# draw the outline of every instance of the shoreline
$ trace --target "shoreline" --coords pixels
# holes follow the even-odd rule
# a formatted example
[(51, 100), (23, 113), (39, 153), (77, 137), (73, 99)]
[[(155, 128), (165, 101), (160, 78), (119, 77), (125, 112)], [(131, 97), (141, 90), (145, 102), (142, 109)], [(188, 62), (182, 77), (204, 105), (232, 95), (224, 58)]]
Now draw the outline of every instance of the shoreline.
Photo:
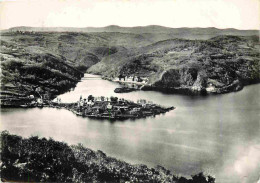
[(154, 168), (150, 168), (143, 164), (133, 165), (115, 158), (107, 156), (105, 153), (99, 150), (94, 151), (80, 144), (76, 145), (68, 145), (63, 142), (56, 141), (51, 138), (47, 139), (34, 136), (27, 138), (11, 134), (7, 131), (1, 131), (2, 151), (1, 178), (2, 182), (15, 181), (20, 181), (27, 182), (27, 181), (44, 182), (106, 182), (160, 182), (201, 183), (214, 183), (216, 179), (208, 175), (204, 175), (203, 173), (199, 173), (188, 178), (176, 176), (170, 171), (159, 165)]
[[(138, 91), (156, 91), (168, 94), (176, 94), (188, 96), (198, 96), (215, 95), (219, 95), (242, 91), (244, 88), (251, 85), (260, 84), (260, 81), (254, 81), (256, 80), (251, 81), (247, 81), (235, 82), (229, 85), (222, 88), (218, 88), (213, 91), (207, 91), (205, 87), (200, 90), (196, 90), (191, 87), (160, 87), (149, 84), (145, 84), (132, 82), (116, 81), (115, 81), (111, 78), (104, 76), (100, 74), (96, 74), (94, 75), (99, 75), (102, 79), (107, 80), (114, 83), (117, 83), (121, 86), (115, 89), (116, 90), (120, 91), (114, 93), (128, 93)], [(127, 84), (131, 84), (140, 86), (137, 88), (133, 88), (128, 86)], [(87, 74), (91, 74), (93, 73), (89, 73)]]

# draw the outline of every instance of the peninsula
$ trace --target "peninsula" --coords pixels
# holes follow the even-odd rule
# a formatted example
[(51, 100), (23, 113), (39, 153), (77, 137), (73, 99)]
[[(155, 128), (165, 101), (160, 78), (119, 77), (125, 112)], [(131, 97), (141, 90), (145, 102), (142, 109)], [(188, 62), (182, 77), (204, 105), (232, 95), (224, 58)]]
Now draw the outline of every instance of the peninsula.
[(147, 101), (144, 99), (140, 99), (136, 103), (132, 101), (121, 98), (115, 97), (94, 97), (90, 94), (87, 99), (81, 97), (77, 103), (63, 104), (55, 103), (51, 105), (60, 107), (61, 106), (73, 112), (78, 115), (85, 117), (94, 118), (114, 120), (134, 119), (143, 118), (150, 116), (153, 116), (167, 112), (174, 109), (174, 107), (165, 107), (155, 104), (151, 101)]
[(20, 107), (24, 108), (41, 107), (46, 107), (63, 108), (68, 110), (79, 116), (100, 119), (118, 120), (133, 119), (144, 118), (150, 116), (155, 116), (159, 114), (165, 113), (176, 108), (172, 107), (165, 107), (155, 104), (151, 101), (147, 101), (143, 99), (138, 100), (137, 103), (132, 101), (121, 98), (115, 97), (105, 97), (103, 96), (99, 97), (95, 97), (90, 95), (86, 98), (81, 97), (77, 102), (69, 103), (62, 103), (58, 97), (55, 101), (47, 100), (41, 96), (36, 98), (34, 95), (31, 95), (26, 97), (22, 97), (16, 96), (12, 101), (11, 99), (2, 101), (1, 107)]

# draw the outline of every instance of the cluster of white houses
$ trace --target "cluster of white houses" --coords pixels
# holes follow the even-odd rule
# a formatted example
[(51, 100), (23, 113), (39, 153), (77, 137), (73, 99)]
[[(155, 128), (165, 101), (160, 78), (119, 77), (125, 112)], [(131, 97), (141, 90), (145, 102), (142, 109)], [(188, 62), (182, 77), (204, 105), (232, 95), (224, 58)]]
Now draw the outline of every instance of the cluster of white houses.
[[(89, 96), (87, 97), (89, 98), (85, 98), (83, 99), (81, 95), (80, 98), (78, 102), (77, 103), (79, 107), (81, 106), (88, 105), (92, 106), (96, 103), (101, 102), (107, 102), (109, 105), (111, 102), (111, 101), (115, 103), (121, 103), (128, 102), (133, 103), (135, 102), (128, 100), (123, 99), (125, 98), (109, 97), (100, 96), (98, 97), (94, 97), (91, 95)], [(137, 99), (137, 104), (139, 104), (143, 106), (149, 104), (153, 104), (153, 102), (151, 101), (147, 101), (144, 99), (139, 99), (138, 101)], [(58, 97), (57, 100), (59, 100)]]
[(125, 82), (132, 83), (147, 84), (148, 82), (148, 78), (144, 77), (134, 76), (125, 76), (119, 75), (118, 77), (113, 80), (113, 81), (118, 82)]

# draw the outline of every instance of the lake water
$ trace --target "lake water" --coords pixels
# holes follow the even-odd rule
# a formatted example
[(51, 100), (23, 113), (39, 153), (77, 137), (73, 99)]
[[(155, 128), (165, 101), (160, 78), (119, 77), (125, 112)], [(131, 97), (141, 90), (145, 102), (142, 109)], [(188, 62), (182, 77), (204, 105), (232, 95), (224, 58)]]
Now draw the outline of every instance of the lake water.
[[(119, 84), (96, 78), (83, 78), (82, 82), (79, 82), (75, 90), (59, 96), (63, 102), (70, 102), (78, 100), (80, 96), (85, 97), (91, 94), (95, 96), (116, 96), (132, 100), (143, 99), (151, 100), (155, 103), (167, 106), (175, 106), (176, 109), (165, 114), (150, 118), (143, 119), (111, 122), (108, 120), (97, 120), (79, 117), (68, 111), (63, 109), (44, 108), (22, 109), (1, 109), (1, 130), (7, 130), (11, 133), (27, 137), (33, 135), (38, 135), (41, 137), (51, 137), (57, 140), (73, 144), (81, 143), (90, 148), (96, 150), (100, 149), (108, 155), (115, 157), (130, 163), (139, 164), (145, 164), (151, 167), (161, 165), (180, 175), (190, 175), (203, 171), (216, 177), (217, 182), (258, 182), (260, 174), (260, 131), (259, 114), (260, 106), (259, 102), (260, 96), (260, 84), (248, 86), (239, 92), (220, 95), (200, 96), (186, 96), (170, 94), (164, 94), (159, 92), (149, 91), (138, 91), (130, 93), (118, 94), (112, 92)], [(94, 75), (85, 75), (89, 77)]]

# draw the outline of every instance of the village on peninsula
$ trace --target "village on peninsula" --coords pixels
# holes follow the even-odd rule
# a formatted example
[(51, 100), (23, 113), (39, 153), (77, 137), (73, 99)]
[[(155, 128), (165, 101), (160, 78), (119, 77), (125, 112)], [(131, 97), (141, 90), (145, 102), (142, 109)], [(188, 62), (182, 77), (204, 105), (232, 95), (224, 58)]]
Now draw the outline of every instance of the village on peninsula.
[(116, 120), (133, 119), (142, 118), (150, 116), (154, 116), (163, 113), (167, 112), (174, 109), (174, 107), (164, 107), (153, 103), (153, 102), (142, 99), (138, 100), (137, 103), (132, 101), (121, 98), (115, 97), (105, 97), (103, 96), (99, 97), (95, 97), (89, 94), (88, 98), (84, 98), (80, 97), (79, 101), (77, 103), (67, 104), (63, 104), (63, 108), (64, 107), (78, 115), (85, 117)]
[(5, 108), (8, 107), (19, 107), (23, 108), (44, 107), (51, 107), (60, 109), (63, 108), (68, 110), (79, 116), (100, 119), (118, 120), (133, 119), (144, 118), (150, 116), (154, 116), (160, 114), (165, 113), (176, 108), (172, 107), (174, 106), (166, 107), (155, 104), (151, 101), (147, 101), (144, 99), (137, 100), (137, 102), (135, 102), (121, 98), (110, 96), (112, 97), (106, 97), (102, 96), (96, 97), (90, 95), (86, 98), (80, 97), (78, 101), (70, 103), (63, 103), (59, 97), (53, 100), (48, 99), (45, 95), (41, 95), (38, 93), (37, 95), (21, 96), (14, 96), (14, 98), (6, 98), (2, 100), (1, 107)]

